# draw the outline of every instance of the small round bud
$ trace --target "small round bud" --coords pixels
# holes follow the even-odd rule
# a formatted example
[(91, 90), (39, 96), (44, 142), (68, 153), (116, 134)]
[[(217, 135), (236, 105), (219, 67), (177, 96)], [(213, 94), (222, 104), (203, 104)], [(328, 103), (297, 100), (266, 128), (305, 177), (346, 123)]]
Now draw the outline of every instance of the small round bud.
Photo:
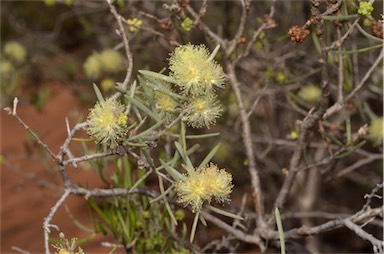
[(290, 35), (291, 41), (295, 43), (299, 43), (303, 42), (305, 38), (309, 35), (310, 31), (308, 29), (295, 25), (289, 29), (288, 34)]
[(372, 5), (372, 3), (363, 1), (360, 1), (359, 3), (358, 14), (365, 16), (370, 16), (372, 12), (374, 9)]

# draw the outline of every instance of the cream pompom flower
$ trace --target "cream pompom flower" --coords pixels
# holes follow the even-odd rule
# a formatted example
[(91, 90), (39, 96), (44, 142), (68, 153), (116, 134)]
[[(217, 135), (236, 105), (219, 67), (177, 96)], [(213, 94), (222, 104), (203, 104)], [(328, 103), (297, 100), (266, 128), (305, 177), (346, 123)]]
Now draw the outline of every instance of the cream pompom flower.
[(101, 63), (99, 59), (99, 54), (95, 53), (91, 54), (93, 55), (88, 56), (86, 60), (83, 65), (84, 70), (87, 77), (91, 79), (96, 79), (100, 76), (102, 72), (102, 68)]
[(221, 203), (230, 201), (229, 196), (232, 191), (233, 186), (232, 183), (232, 175), (223, 169), (220, 169), (215, 165), (211, 163), (210, 165), (205, 167), (200, 170), (194, 169), (189, 169), (180, 180), (175, 183), (175, 189), (178, 195), (178, 202), (183, 204), (186, 206), (191, 205), (193, 212), (198, 212), (201, 210), (204, 203), (210, 203), (214, 198), (217, 202)]
[(103, 71), (110, 73), (115, 73), (123, 69), (123, 58), (119, 52), (115, 50), (111, 49), (106, 49), (99, 53), (99, 58), (102, 68)]
[(222, 87), (226, 79), (222, 67), (210, 58), (209, 50), (203, 45), (198, 45), (187, 44), (176, 48), (169, 60), (169, 68), (171, 71), (170, 75), (185, 94), (191, 94), (195, 96), (213, 92), (212, 91), (214, 86)]
[(183, 119), (188, 125), (194, 128), (199, 128), (205, 126), (209, 128), (210, 125), (215, 123), (217, 118), (221, 116), (222, 109), (219, 103), (212, 94), (207, 96), (203, 96), (196, 98), (192, 98), (187, 110)]
[[(175, 113), (179, 111), (179, 103), (168, 94), (163, 93), (159, 91), (155, 91), (154, 94), (155, 99), (156, 103), (155, 106), (157, 110), (159, 110), (160, 115), (169, 119), (172, 119)], [(172, 92), (173, 92), (171, 88), (168, 85), (163, 88), (167, 91)]]
[(95, 139), (96, 142), (105, 145), (110, 148), (113, 148), (119, 145), (123, 141), (126, 136), (128, 130), (127, 127), (128, 116), (124, 115), (125, 108), (122, 104), (115, 100), (111, 99), (107, 99), (107, 100), (97, 103), (94, 108), (91, 109), (87, 119), (87, 123), (88, 125), (86, 129), (88, 134)]
[(88, 56), (83, 66), (85, 73), (88, 78), (95, 79), (99, 78), (103, 73), (115, 73), (123, 69), (123, 58), (119, 52), (112, 49), (106, 49), (98, 53), (96, 52)]

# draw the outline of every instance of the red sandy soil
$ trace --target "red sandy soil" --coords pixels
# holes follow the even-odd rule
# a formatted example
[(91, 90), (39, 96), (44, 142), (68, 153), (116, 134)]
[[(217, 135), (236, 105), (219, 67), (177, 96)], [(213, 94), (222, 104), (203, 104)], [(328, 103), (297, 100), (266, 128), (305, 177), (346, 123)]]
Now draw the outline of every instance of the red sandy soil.
[[(43, 230), (43, 221), (50, 211), (50, 209), (60, 197), (63, 192), (63, 184), (53, 160), (27, 135), (27, 131), (20, 125), (14, 117), (8, 115), (5, 111), (1, 110), (1, 147), (0, 154), (5, 157), (5, 162), (1, 164), (1, 253), (17, 253), (15, 247), (33, 253), (44, 253)], [(35, 107), (27, 103), (27, 94), (19, 99), (17, 113), (30, 128), (38, 133), (43, 141), (48, 145), (53, 152), (57, 154), (66, 137), (65, 117), (69, 116), (70, 125), (74, 127), (76, 117), (70, 117), (69, 114), (82, 111), (83, 117), (88, 111), (81, 108), (77, 100), (71, 92), (62, 85), (52, 83), (44, 86), (50, 89), (49, 99), (42, 112), (38, 112)], [(52, 223), (58, 226), (68, 239), (75, 237), (81, 239), (88, 237), (90, 233), (80, 230), (71, 220), (62, 206), (54, 217)], [(85, 198), (70, 196), (65, 203), (75, 218), (84, 225), (91, 226)], [(74, 183), (88, 184), (93, 187), (101, 184), (94, 172), (87, 170), (69, 168), (70, 177)], [(100, 247), (100, 242), (109, 240), (99, 236), (88, 243), (80, 244), (86, 253), (107, 253), (111, 249)], [(52, 228), (51, 237), (58, 238), (59, 232)], [(51, 252), (56, 251), (52, 247)]]

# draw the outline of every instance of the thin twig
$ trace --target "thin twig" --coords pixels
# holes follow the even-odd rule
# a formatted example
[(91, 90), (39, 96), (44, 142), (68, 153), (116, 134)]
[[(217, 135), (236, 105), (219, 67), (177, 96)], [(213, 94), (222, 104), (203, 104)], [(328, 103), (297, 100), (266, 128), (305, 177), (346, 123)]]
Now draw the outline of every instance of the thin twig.
[[(280, 208), (284, 203), (295, 179), (299, 168), (298, 168), (302, 155), (303, 147), (305, 143), (308, 130), (314, 127), (317, 123), (322, 117), (328, 107), (330, 94), (329, 83), (328, 56), (328, 52), (325, 48), (324, 31), (323, 20), (319, 20), (316, 24), (316, 32), (319, 38), (321, 49), (322, 47), (320, 60), (321, 66), (321, 77), (322, 93), (322, 97), (319, 108), (313, 112), (309, 111), (307, 115), (301, 123), (301, 127), (297, 141), (297, 146), (291, 158), (289, 168), (289, 172), (285, 180), (275, 201), (273, 210), (271, 211), (271, 215), (273, 215), (276, 207)], [(311, 12), (314, 17), (318, 16), (319, 11), (317, 7), (313, 3), (312, 5)], [(270, 216), (268, 223), (270, 225), (274, 224), (275, 220), (275, 216)]]
[[(362, 223), (367, 220), (383, 215), (384, 206), (372, 209), (371, 209), (360, 214), (357, 213), (347, 218), (343, 219), (339, 219), (331, 220), (325, 223), (312, 227), (302, 226), (299, 228), (295, 228), (284, 232), (285, 239), (299, 239), (307, 236), (311, 236), (319, 234), (339, 228), (345, 225), (345, 221), (349, 220), (350, 221), (356, 224)], [(253, 234), (247, 234), (243, 231), (234, 228), (218, 218), (202, 210), (202, 214), (206, 220), (211, 222), (222, 229), (231, 234), (238, 239), (244, 242), (261, 245), (262, 239), (271, 240), (279, 240), (279, 235), (278, 231), (267, 229), (256, 229)]]
[[(341, 54), (342, 49), (341, 44), (338, 48), (338, 97), (337, 97), (339, 101), (342, 101), (344, 97), (343, 95), (344, 81), (344, 62), (342, 52)], [(337, 27), (337, 35), (339, 39), (341, 36), (341, 28), (339, 27)]]
[[(321, 218), (330, 220), (347, 218), (352, 216), (351, 214), (341, 213), (332, 213), (321, 211), (310, 211), (308, 212), (292, 212), (284, 213), (281, 217), (283, 218), (281, 219), (300, 218)], [(383, 228), (383, 224), (382, 220), (371, 218), (374, 220), (370, 221), (370, 225), (374, 225), (378, 227)], [(365, 210), (364, 208), (361, 210)]]
[[(371, 154), (371, 155), (364, 159), (359, 160), (354, 163), (351, 165), (343, 169), (335, 175), (332, 179), (338, 178), (350, 173), (357, 169), (362, 167), (362, 166), (372, 162), (376, 160), (381, 160), (383, 159), (383, 155), (381, 154)], [(328, 180), (327, 178), (326, 180)]]
[[(265, 21), (253, 34), (253, 35), (250, 41), (248, 42), (246, 47), (244, 51), (241, 56), (238, 57), (241, 58), (249, 55), (251, 49), (254, 45), (256, 40), (262, 31), (264, 31), (268, 26), (268, 25)], [(275, 11), (275, 6), (276, 0), (272, 0), (268, 16), (268, 19), (273, 20), (273, 18)], [(239, 60), (238, 58), (237, 60)]]
[(50, 224), (54, 216), (58, 209), (63, 203), (70, 194), (72, 192), (68, 189), (67, 188), (61, 197), (51, 209), (50, 213), (48, 215), (44, 220), (43, 226), (44, 232), (44, 239), (45, 249), (45, 253), (48, 254), (50, 253), (49, 246), (49, 235), (51, 231), (50, 228), (53, 227), (57, 228), (57, 226), (53, 225)]
[(241, 14), (239, 23), (236, 34), (235, 35), (232, 40), (228, 43), (228, 48), (227, 46), (226, 53), (227, 55), (231, 55), (236, 48), (237, 48), (238, 40), (243, 36), (249, 11), (250, 7), (250, 3), (249, 0), (241, 0), (242, 10), (242, 14)]
[[(260, 95), (257, 95), (255, 100), (254, 101), (254, 102), (250, 108), (247, 115), (247, 118), (249, 118), (252, 114), (259, 102), (262, 97), (262, 94), (258, 94)], [(265, 91), (266, 89), (267, 91), (268, 84), (268, 82), (263, 88), (261, 93)]]
[(159, 195), (157, 192), (146, 189), (138, 188), (131, 190), (123, 188), (100, 189), (99, 188), (89, 189), (88, 189), (80, 187), (72, 186), (69, 190), (71, 194), (76, 195), (83, 196), (87, 199), (90, 197), (108, 197), (127, 196), (137, 194), (144, 195), (150, 197), (155, 198)]
[(344, 220), (343, 223), (346, 227), (353, 231), (360, 237), (365, 240), (369, 241), (372, 245), (373, 247), (374, 253), (383, 253), (384, 249), (384, 242), (377, 239), (372, 235), (363, 230), (363, 229), (354, 223), (349, 220)]
[(76, 133), (77, 132), (82, 129), (86, 127), (87, 126), (87, 122), (83, 122), (81, 123), (77, 123), (73, 128), (68, 134), (68, 136), (65, 141), (63, 145), (62, 145), (60, 149), (61, 153), (61, 159), (64, 159), (64, 157), (66, 153), (68, 150), (69, 145), (73, 138)]
[(205, 219), (213, 223), (227, 232), (232, 234), (233, 235), (238, 239), (245, 242), (260, 245), (258, 246), (263, 245), (263, 241), (262, 240), (258, 234), (247, 234), (241, 230), (236, 229), (226, 223), (218, 218), (202, 210), (202, 214)]
[(193, 8), (188, 5), (186, 8), (189, 13), (191, 14), (194, 19), (199, 21), (198, 24), (201, 29), (211, 38), (217, 43), (221, 45), (219, 46), (223, 49), (226, 48), (226, 44), (224, 40), (218, 35), (211, 30), (208, 26), (199, 19), (199, 14), (196, 13), (193, 9)]
[[(127, 60), (128, 60), (127, 70), (125, 78), (122, 84), (122, 88), (125, 89), (127, 88), (132, 75), (133, 65), (133, 58), (132, 54), (130, 50), (129, 41), (126, 34), (122, 20), (124, 19), (117, 11), (115, 7), (110, 0), (106, 0), (110, 8), (111, 13), (112, 13), (116, 20), (119, 28), (117, 31), (119, 36), (122, 37), (123, 42), (125, 50)], [(121, 96), (121, 92), (117, 92), (110, 98), (115, 99)]]
[(34, 131), (32, 131), (28, 125), (17, 115), (17, 107), (18, 101), (17, 97), (15, 97), (13, 103), (13, 107), (12, 111), (9, 107), (4, 108), (4, 112), (5, 111), (10, 115), (16, 118), (17, 120), (24, 128), (26, 130), (33, 136), (39, 145), (43, 147), (43, 149), (47, 151), (54, 161), (57, 161), (58, 159), (56, 155), (49, 149), (48, 145), (43, 142)]
[(206, 10), (208, 6), (207, 2), (208, 2), (207, 0), (203, 0), (203, 1), (200, 8), (197, 18), (196, 17), (193, 23), (194, 23), (194, 26), (196, 26), (199, 22), (202, 16), (204, 16), (206, 12)]
[[(74, 156), (73, 155), (69, 149), (69, 145), (73, 138), (76, 132), (83, 128), (87, 126), (87, 122), (79, 123), (76, 124), (72, 130), (70, 130), (69, 123), (67, 119), (66, 123), (68, 136), (64, 143), (60, 148), (60, 161), (63, 161), (65, 156), (67, 155), (69, 159), (70, 160), (74, 160)], [(77, 168), (77, 165), (75, 161), (72, 161), (72, 165), (76, 168)]]
[(83, 156), (79, 157), (72, 158), (62, 162), (63, 166), (67, 166), (69, 164), (77, 163), (85, 161), (93, 160), (94, 159), (101, 158), (117, 154), (118, 153), (114, 150), (112, 149), (105, 152), (98, 153), (92, 154), (87, 154)]
[(245, 147), (248, 161), (248, 170), (251, 177), (255, 206), (255, 211), (258, 215), (258, 224), (261, 228), (265, 226), (264, 215), (264, 208), (263, 197), (259, 175), (254, 154), (254, 150), (252, 140), (252, 135), (250, 126), (250, 122), (245, 108), (243, 97), (240, 91), (240, 84), (237, 78), (234, 67), (231, 63), (227, 63), (228, 76), (230, 80), (232, 88), (235, 93), (238, 107), (242, 124), (243, 137), (243, 143)]
[[(377, 196), (377, 194), (376, 194), (379, 190), (383, 188), (384, 184), (384, 182), (381, 183), (376, 185), (375, 188), (373, 188), (370, 194), (368, 194), (364, 195), (364, 199), (368, 199), (367, 200), (362, 209), (362, 210), (366, 210), (368, 209), (373, 197), (377, 197), (383, 199), (383, 197), (381, 196)], [(383, 193), (382, 194), (383, 196)]]
[(329, 46), (324, 49), (328, 51), (333, 50), (341, 46), (344, 42), (351, 34), (354, 30), (354, 28), (358, 23), (360, 19), (360, 17), (359, 17), (357, 18), (356, 18), (352, 25), (350, 27), (342, 37), (335, 41)]
[(21, 248), (16, 246), (12, 246), (11, 249), (21, 254), (29, 254), (30, 252)]
[(345, 99), (341, 101), (338, 101), (333, 105), (329, 108), (327, 110), (323, 117), (324, 120), (328, 118), (332, 115), (341, 110), (344, 106), (345, 102), (352, 98), (364, 85), (366, 81), (370, 78), (372, 73), (375, 69), (381, 62), (382, 58), (383, 60), (383, 54), (384, 50), (383, 48), (375, 61), (366, 73), (363, 78), (359, 83)]
[[(382, 216), (384, 207), (381, 207), (375, 208), (365, 212), (359, 216), (353, 215), (345, 219), (339, 219), (331, 220), (327, 222), (314, 227), (310, 227), (302, 226), (299, 228), (292, 229), (284, 232), (285, 238), (288, 239), (298, 239), (302, 238), (306, 236), (312, 236), (339, 228), (345, 225), (344, 223), (347, 219), (357, 224), (361, 223), (368, 219), (373, 218), (377, 216)], [(266, 235), (264, 235), (267, 239), (274, 240), (278, 240), (279, 236), (277, 231), (268, 231)]]

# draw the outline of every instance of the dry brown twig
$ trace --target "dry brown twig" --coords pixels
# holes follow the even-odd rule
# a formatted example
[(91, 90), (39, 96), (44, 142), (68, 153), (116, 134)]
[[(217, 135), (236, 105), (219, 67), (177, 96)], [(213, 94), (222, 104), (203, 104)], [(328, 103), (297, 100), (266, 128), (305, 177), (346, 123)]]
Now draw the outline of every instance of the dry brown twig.
[[(122, 38), (125, 50), (126, 56), (128, 60), (127, 70), (125, 78), (122, 84), (122, 89), (126, 89), (127, 88), (130, 81), (132, 75), (133, 65), (133, 57), (130, 48), (129, 43), (123, 23), (122, 19), (124, 19), (117, 11), (111, 0), (106, 0), (110, 8), (111, 13), (112, 13), (116, 20), (118, 25), (118, 29), (116, 31), (118, 35)], [(112, 98), (117, 98), (121, 96), (121, 92), (118, 92), (111, 97)]]
[[(324, 48), (326, 48), (325, 43), (323, 36), (324, 32), (323, 21), (321, 20), (316, 23), (316, 32), (319, 38), (321, 49), (320, 64), (321, 62), (321, 75), (322, 97), (319, 108), (313, 112), (309, 111), (307, 115), (304, 119), (300, 124), (300, 129), (299, 136), (297, 142), (297, 146), (291, 158), (289, 168), (289, 172), (279, 193), (274, 204), (274, 208), (279, 207), (281, 207), (284, 203), (291, 187), (296, 177), (299, 168), (298, 168), (302, 154), (302, 149), (305, 142), (306, 141), (307, 131), (315, 126), (315, 125), (322, 117), (328, 107), (330, 93), (329, 84), (329, 74), (327, 61), (328, 51)], [(316, 5), (312, 2), (311, 12), (314, 17), (319, 16), (319, 11)], [(268, 222), (271, 226), (275, 221), (275, 217), (271, 216)], [(271, 214), (274, 214), (273, 209)]]
[(345, 100), (340, 100), (338, 101), (330, 107), (328, 108), (323, 117), (324, 120), (327, 119), (334, 114), (340, 111), (344, 106), (346, 102), (356, 95), (356, 94), (365, 84), (371, 75), (372, 73), (380, 63), (382, 61), (384, 54), (384, 50), (383, 48), (374, 62), (365, 74), (361, 81), (357, 84), (353, 90), (343, 99)]

